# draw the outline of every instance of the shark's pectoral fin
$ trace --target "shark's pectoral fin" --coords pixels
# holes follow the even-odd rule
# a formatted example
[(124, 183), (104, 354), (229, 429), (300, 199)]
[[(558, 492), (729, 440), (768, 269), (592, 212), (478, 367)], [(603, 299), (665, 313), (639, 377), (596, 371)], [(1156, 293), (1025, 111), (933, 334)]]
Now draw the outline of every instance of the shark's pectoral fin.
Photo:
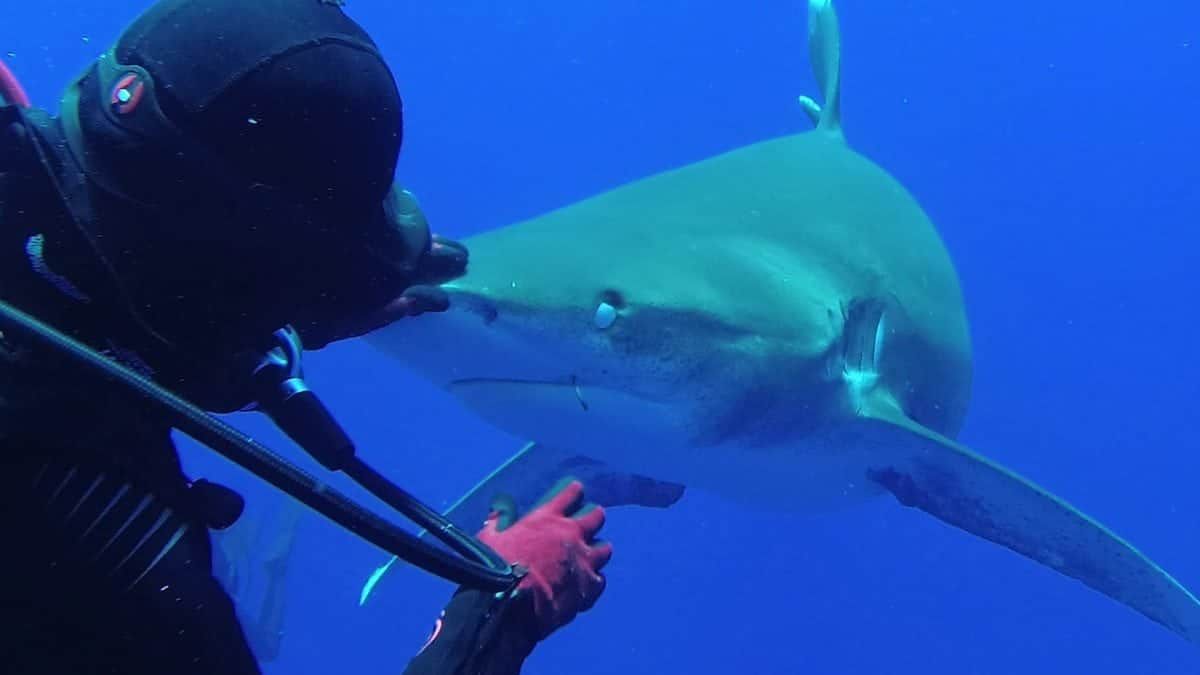
[[(468, 532), (478, 532), (489, 513), (493, 498), (505, 494), (513, 500), (519, 514), (527, 513), (560, 478), (570, 476), (582, 481), (586, 500), (607, 507), (634, 505), (647, 507), (666, 508), (678, 502), (685, 490), (684, 486), (618, 471), (601, 462), (584, 457), (560, 452), (538, 443), (530, 443), (481, 481), (450, 507), (443, 515)], [(382, 578), (396, 562), (394, 558), (370, 575), (360, 594), (360, 606), (364, 603)]]
[(1119, 601), (1194, 642), (1200, 642), (1200, 600), (1156, 564), (1101, 524), (1024, 478), (909, 419), (888, 397), (878, 396), (865, 407), (860, 430), (872, 453), (870, 477), (895, 495), (902, 504), (922, 510), (951, 525), (1004, 546), (1075, 579)]
[(654, 479), (645, 476), (618, 471), (601, 462), (576, 455), (561, 466), (561, 473), (573, 475), (584, 484), (586, 499), (605, 507), (626, 506), (638, 506), (654, 508), (666, 508), (672, 506), (682, 498), (685, 491), (684, 485)]
[(461, 527), (473, 532), (479, 528), (489, 512), (491, 500), (501, 493), (513, 499), (519, 513), (526, 513), (560, 479), (569, 475), (583, 482), (586, 500), (608, 507), (630, 505), (663, 508), (671, 506), (683, 496), (683, 486), (618, 471), (597, 460), (561, 452), (537, 443), (529, 443), (479, 483), (450, 508), (445, 515)]

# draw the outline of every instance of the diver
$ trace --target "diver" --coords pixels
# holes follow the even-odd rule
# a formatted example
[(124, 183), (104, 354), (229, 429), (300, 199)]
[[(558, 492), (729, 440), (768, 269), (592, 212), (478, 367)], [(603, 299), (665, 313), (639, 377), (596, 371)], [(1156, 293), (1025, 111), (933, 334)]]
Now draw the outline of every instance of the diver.
[[(214, 414), (271, 406), (258, 377), (279, 353), (291, 369), (302, 348), (318, 349), (412, 315), (445, 310), (448, 301), (437, 285), (464, 274), (469, 254), (461, 244), (433, 236), (415, 199), (393, 179), (403, 134), (399, 87), (372, 39), (331, 0), (160, 0), (131, 24), (112, 47), (68, 87), (56, 115), (33, 107), (5, 67), (0, 72), (0, 304), (28, 312), (69, 340)], [(185, 476), (170, 434), (180, 427), (137, 393), (82, 371), (69, 349), (57, 351), (6, 324), (0, 339), (0, 515), (7, 543), (0, 577), (6, 582), (0, 655), (6, 674), (260, 673), (230, 598), (213, 574), (211, 533), (235, 522), (242, 512), (241, 496), (223, 486)], [(603, 592), (611, 545), (595, 538), (604, 521), (604, 509), (585, 502), (582, 484), (567, 477), (523, 518), (500, 498), (474, 540), (512, 580), (503, 593), (461, 584), (405, 673), (517, 673), (535, 645), (592, 605)], [(276, 382), (294, 388), (280, 401), (305, 401), (298, 376)], [(311, 507), (330, 491), (315, 481), (303, 495)], [(236, 448), (250, 444), (229, 433)]]

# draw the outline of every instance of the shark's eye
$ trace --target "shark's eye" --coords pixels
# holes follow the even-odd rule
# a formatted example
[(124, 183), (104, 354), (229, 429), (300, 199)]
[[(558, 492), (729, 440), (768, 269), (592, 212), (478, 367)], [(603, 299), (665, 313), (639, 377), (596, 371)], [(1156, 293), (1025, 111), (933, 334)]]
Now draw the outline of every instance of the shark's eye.
[(596, 299), (598, 303), (593, 318), (593, 323), (598, 330), (606, 330), (612, 326), (619, 317), (620, 312), (625, 308), (626, 304), (624, 297), (619, 291), (608, 289), (599, 294)]
[(625, 297), (618, 291), (609, 289), (601, 293), (598, 299), (603, 303), (610, 305), (618, 310), (624, 309), (626, 305)]
[(606, 301), (601, 301), (596, 309), (593, 319), (594, 324), (597, 329), (606, 330), (614, 324), (618, 315), (617, 308)]

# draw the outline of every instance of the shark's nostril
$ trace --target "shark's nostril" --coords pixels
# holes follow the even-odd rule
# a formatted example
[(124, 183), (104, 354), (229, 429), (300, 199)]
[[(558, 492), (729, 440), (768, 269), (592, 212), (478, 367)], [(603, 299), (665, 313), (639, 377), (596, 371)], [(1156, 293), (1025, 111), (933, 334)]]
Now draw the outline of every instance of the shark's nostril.
[(482, 317), (485, 324), (490, 324), (498, 318), (498, 311), (494, 304), (484, 302), (480, 308)]
[(481, 318), (485, 325), (494, 322), (498, 317), (499, 312), (496, 305), (489, 300), (478, 296), (468, 295), (464, 295), (454, 298), (452, 302), (459, 302), (469, 312), (477, 315)]

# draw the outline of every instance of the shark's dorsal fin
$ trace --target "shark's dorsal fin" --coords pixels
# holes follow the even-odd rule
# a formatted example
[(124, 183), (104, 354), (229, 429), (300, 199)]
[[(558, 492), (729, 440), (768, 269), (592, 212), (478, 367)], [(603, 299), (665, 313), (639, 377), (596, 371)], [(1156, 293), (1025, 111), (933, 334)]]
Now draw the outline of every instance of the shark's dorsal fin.
[(820, 132), (824, 131), (840, 138), (843, 136), (840, 111), (840, 31), (837, 16), (831, 0), (809, 0), (808, 25), (808, 41), (811, 65), (824, 101), (823, 107), (808, 96), (800, 96), (799, 101), (804, 111)]

